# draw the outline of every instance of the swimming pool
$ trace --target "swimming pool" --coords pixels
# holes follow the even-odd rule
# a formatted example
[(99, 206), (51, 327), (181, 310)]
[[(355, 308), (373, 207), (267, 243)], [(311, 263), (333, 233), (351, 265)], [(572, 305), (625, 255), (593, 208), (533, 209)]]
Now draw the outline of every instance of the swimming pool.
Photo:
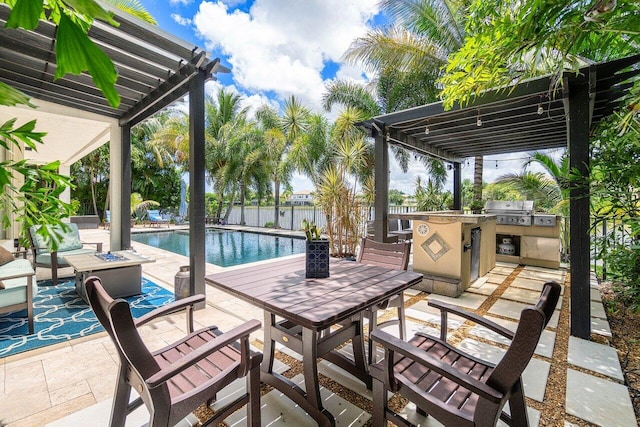
[[(225, 267), (275, 258), (305, 252), (305, 239), (269, 235), (239, 231), (214, 230), (208, 229), (205, 234), (206, 262)], [(134, 241), (182, 255), (189, 256), (189, 234), (185, 231), (173, 231), (170, 232), (136, 233), (130, 238)]]

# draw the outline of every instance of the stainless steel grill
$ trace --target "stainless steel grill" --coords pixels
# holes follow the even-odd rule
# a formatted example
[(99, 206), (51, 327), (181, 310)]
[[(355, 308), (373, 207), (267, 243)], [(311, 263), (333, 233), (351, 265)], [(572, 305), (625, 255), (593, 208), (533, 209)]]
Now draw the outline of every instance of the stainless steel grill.
[(532, 226), (537, 226), (552, 227), (556, 225), (556, 216), (551, 214), (534, 214), (534, 201), (487, 201), (485, 208), (485, 213), (496, 215), (496, 224), (501, 225)]
[(523, 226), (528, 226), (532, 225), (533, 201), (487, 201), (485, 207), (485, 213), (496, 215), (496, 224)]

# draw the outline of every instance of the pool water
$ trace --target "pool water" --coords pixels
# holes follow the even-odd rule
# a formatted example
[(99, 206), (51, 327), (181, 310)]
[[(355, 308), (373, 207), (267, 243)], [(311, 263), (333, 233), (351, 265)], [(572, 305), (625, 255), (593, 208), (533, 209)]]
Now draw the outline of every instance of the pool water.
[[(225, 267), (275, 258), (305, 252), (305, 239), (277, 236), (237, 231), (212, 230), (208, 229), (205, 234), (206, 262)], [(189, 234), (185, 231), (173, 231), (169, 232), (140, 233), (132, 234), (131, 240), (189, 257)]]

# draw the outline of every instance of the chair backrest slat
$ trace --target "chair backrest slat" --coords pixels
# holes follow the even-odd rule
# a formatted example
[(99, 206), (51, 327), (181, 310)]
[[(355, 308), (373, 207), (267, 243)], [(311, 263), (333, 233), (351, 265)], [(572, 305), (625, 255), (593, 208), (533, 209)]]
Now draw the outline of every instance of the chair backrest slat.
[(555, 309), (561, 291), (560, 284), (553, 282), (547, 282), (544, 286), (538, 302), (535, 307), (527, 307), (522, 311), (519, 323), (510, 346), (504, 356), (497, 365), (487, 381), (487, 384), (504, 393), (508, 392), (520, 377), (532, 357), (541, 335)]
[(161, 369), (145, 345), (138, 332), (128, 303), (122, 299), (113, 299), (104, 289), (99, 278), (95, 276), (91, 276), (85, 280), (85, 288), (89, 302), (97, 318), (113, 340), (123, 365), (129, 365), (136, 374), (143, 379), (148, 378)]
[(398, 243), (383, 243), (374, 241), (366, 238), (362, 238), (360, 247), (360, 251), (356, 262), (391, 268), (407, 270), (408, 266), (411, 244), (408, 240)]

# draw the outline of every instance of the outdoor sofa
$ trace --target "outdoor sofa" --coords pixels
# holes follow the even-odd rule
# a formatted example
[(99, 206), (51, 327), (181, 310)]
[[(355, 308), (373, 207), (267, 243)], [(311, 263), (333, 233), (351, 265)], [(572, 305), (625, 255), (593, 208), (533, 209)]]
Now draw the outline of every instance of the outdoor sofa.
[(12, 253), (3, 248), (0, 248), (2, 261), (0, 261), (0, 294), (0, 313), (8, 313), (27, 309), (29, 334), (34, 334), (33, 305), (33, 297), (37, 292), (37, 286), (34, 278), (35, 273), (30, 261), (26, 259), (26, 251), (22, 252), (23, 258), (14, 258)]
[[(58, 276), (57, 272), (58, 268), (62, 268), (69, 267), (64, 257), (70, 255), (98, 253), (102, 252), (102, 242), (81, 242), (77, 225), (73, 223), (67, 223), (64, 228), (60, 225), (52, 226), (49, 225), (51, 232), (58, 236), (59, 244), (56, 251), (52, 251), (47, 244), (43, 236), (37, 233), (39, 225), (33, 226), (29, 228), (29, 234), (32, 248), (34, 266), (50, 268), (51, 272), (53, 285), (56, 286), (58, 281)], [(96, 249), (90, 248), (85, 248), (84, 245), (95, 245)]]

